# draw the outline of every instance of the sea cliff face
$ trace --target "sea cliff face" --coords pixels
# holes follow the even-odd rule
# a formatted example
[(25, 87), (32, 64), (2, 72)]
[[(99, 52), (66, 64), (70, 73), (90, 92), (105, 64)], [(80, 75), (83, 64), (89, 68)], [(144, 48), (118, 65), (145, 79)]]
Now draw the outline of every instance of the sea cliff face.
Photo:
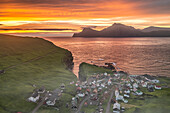
[(69, 50), (68, 52), (67, 50), (66, 55), (64, 58), (64, 62), (66, 66), (66, 69), (72, 71), (74, 66), (73, 57), (71, 52)]

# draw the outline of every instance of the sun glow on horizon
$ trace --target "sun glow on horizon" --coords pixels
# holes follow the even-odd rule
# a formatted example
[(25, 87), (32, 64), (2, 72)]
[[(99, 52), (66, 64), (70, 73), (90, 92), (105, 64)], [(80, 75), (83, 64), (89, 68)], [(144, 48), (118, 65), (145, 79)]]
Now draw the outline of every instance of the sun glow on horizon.
[[(68, 32), (72, 33), (81, 31), (85, 27), (92, 27), (98, 30), (100, 30), (113, 24), (114, 23), (121, 23), (127, 25), (132, 26), (138, 29), (142, 29), (146, 27), (152, 26), (163, 27), (170, 27), (170, 16), (168, 11), (170, 2), (166, 0), (163, 3), (161, 0), (157, 0), (153, 2), (151, 1), (146, 1), (120, 0), (85, 0), (87, 1), (81, 0), (77, 1), (69, 0), (61, 1), (57, 0), (55, 1), (51, 0), (47, 1), (43, 0), (41, 2), (37, 2), (32, 0), (28, 1), (24, 0), (23, 1), (13, 0), (7, 1), (9, 0), (2, 0), (0, 3), (1, 10), (0, 13), (0, 33), (19, 33), (28, 32), (32, 33), (39, 32)], [(67, 29), (65, 30), (38, 30), (35, 29)], [(31, 28), (33, 30), (27, 30)]]

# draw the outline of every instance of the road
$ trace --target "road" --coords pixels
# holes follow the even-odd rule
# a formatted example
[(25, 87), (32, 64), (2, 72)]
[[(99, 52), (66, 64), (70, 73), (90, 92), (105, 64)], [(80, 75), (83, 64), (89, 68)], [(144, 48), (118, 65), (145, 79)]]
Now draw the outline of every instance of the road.
[(86, 100), (88, 100), (89, 97), (87, 95), (85, 98), (80, 104), (77, 111), (74, 113), (79, 113), (82, 107)]
[(111, 90), (111, 94), (109, 100), (107, 104), (106, 111), (106, 113), (110, 113), (111, 100), (114, 94), (114, 86)]
[(43, 98), (42, 98), (41, 102), (38, 103), (38, 104), (31, 113), (36, 113), (37, 110), (42, 106), (45, 101), (45, 99), (48, 95), (48, 94), (47, 92)]

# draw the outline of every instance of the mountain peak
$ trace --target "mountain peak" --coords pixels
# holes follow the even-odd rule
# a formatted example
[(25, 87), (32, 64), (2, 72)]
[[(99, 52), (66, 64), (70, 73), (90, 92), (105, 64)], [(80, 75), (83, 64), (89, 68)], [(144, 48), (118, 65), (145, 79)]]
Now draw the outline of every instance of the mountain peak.
[(112, 26), (126, 26), (123, 24), (119, 23), (116, 23), (112, 24)]

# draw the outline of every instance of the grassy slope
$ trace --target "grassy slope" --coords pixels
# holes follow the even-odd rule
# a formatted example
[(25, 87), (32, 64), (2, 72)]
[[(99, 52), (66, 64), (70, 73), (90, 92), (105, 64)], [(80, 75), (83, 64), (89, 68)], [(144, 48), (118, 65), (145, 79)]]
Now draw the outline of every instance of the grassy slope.
[(79, 67), (79, 79), (83, 81), (84, 80), (85, 80), (89, 77), (95, 73), (102, 73), (107, 72), (108, 73), (112, 73), (112, 71), (108, 69), (104, 69), (104, 68), (93, 65), (86, 63), (81, 63)]
[[(147, 88), (142, 88), (144, 89), (140, 89), (147, 94), (152, 94), (150, 95), (158, 96), (156, 97), (147, 98), (144, 100), (139, 100), (131, 99), (129, 100), (129, 104), (134, 105), (137, 107), (132, 107), (125, 112), (126, 113), (168, 113), (170, 110), (170, 88), (164, 88), (161, 90), (155, 90), (155, 92), (149, 92), (145, 89)], [(166, 82), (169, 87), (170, 85), (170, 78), (166, 77), (162, 77), (158, 79), (162, 82)]]
[[(27, 102), (26, 100), (30, 95), (34, 89), (31, 84), (35, 84), (39, 86), (44, 86), (49, 90), (53, 90), (57, 88), (58, 88), (61, 83), (65, 83), (66, 85), (71, 81), (76, 80), (76, 78), (74, 74), (66, 69), (66, 65), (63, 62), (63, 60), (69, 52), (67, 50), (57, 47), (51, 43), (42, 39), (38, 38), (32, 38), (24, 37), (24, 38), (12, 36), (4, 35), (0, 35), (0, 69), (3, 69), (9, 66), (19, 64), (23, 62), (39, 56), (48, 55), (38, 60), (34, 61), (24, 64), (19, 65), (16, 67), (6, 70), (5, 74), (0, 74), (0, 112), (3, 113), (8, 112), (6, 113), (20, 111), (26, 113), (31, 111), (36, 105), (37, 104)], [(67, 92), (68, 92), (65, 97), (69, 97), (67, 96), (70, 95), (70, 98), (68, 100), (72, 97), (69, 93), (70, 93), (73, 87), (70, 87)], [(48, 53), (52, 51), (56, 51), (53, 53), (49, 54)], [(62, 104), (61, 107), (66, 105)], [(63, 101), (65, 101), (64, 98)]]

